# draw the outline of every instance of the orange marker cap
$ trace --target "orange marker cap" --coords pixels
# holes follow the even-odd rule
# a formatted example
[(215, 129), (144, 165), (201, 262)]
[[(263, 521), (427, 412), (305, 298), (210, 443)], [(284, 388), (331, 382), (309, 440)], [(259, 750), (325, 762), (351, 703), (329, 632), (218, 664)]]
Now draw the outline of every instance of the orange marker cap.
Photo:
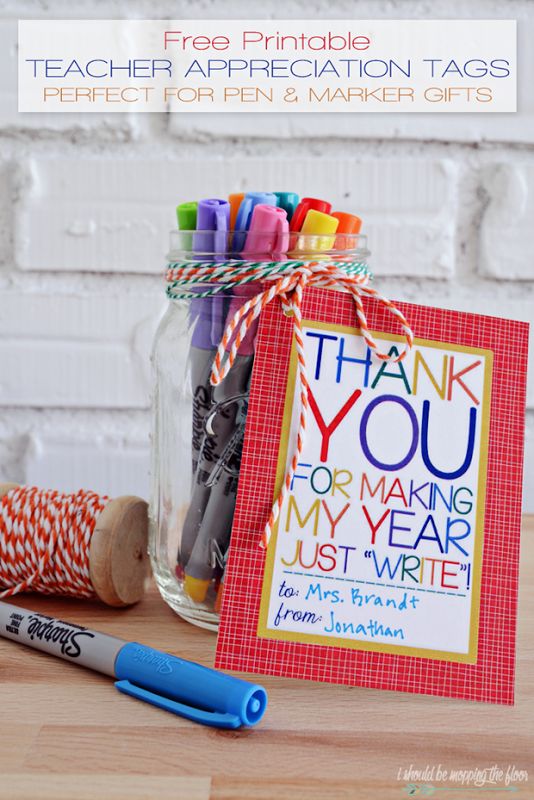
[(235, 224), (239, 208), (240, 205), (245, 196), (245, 193), (233, 193), (228, 196), (228, 200), (230, 204), (230, 230), (235, 230)]
[(358, 216), (342, 212), (334, 212), (330, 214), (339, 221), (337, 232), (338, 234), (342, 233), (349, 234), (357, 234), (361, 231), (362, 221)]

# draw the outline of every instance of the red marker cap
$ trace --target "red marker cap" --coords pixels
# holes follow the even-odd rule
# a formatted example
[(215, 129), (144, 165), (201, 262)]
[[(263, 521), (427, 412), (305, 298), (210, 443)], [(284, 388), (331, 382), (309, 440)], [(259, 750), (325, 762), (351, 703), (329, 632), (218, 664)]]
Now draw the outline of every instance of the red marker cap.
[(290, 231), (297, 232), (301, 230), (303, 224), (308, 211), (312, 209), (325, 214), (330, 214), (331, 208), (331, 203), (315, 198), (305, 197), (298, 204), (291, 219), (290, 226)]

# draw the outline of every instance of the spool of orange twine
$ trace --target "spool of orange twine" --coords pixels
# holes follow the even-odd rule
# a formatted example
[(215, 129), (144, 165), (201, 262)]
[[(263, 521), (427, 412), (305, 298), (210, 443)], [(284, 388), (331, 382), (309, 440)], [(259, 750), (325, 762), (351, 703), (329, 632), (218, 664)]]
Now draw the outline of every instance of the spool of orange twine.
[(0, 484), (0, 600), (28, 590), (45, 594), (69, 595), (81, 598), (98, 598), (110, 606), (125, 606), (137, 602), (143, 595), (148, 564), (147, 553), (148, 514), (146, 502), (135, 496), (124, 496), (112, 500), (95, 492), (80, 490), (72, 495), (13, 484)]

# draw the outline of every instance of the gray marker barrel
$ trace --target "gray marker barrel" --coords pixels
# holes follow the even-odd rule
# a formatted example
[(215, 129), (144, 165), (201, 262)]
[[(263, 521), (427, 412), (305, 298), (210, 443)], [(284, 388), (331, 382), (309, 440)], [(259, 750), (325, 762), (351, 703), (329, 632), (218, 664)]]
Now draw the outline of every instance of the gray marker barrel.
[[(213, 390), (210, 384), (210, 375), (215, 351), (191, 346), (190, 351), (190, 370), (192, 394), (192, 463), (193, 487), (197, 486), (199, 464), (205, 432), (204, 427), (205, 419), (212, 404), (212, 394)], [(204, 492), (197, 491), (193, 495), (182, 529), (178, 557), (178, 561), (182, 566), (186, 564), (189, 558), (203, 513), (209, 496), (209, 488)]]
[(212, 396), (212, 389), (210, 381), (211, 368), (222, 333), (225, 317), (225, 302), (223, 297), (209, 297), (200, 299), (192, 298), (190, 305), (190, 323), (193, 327), (189, 358), (193, 416), (192, 423), (192, 450), (193, 476), (196, 471), (204, 433), (203, 421), (211, 406)]
[[(212, 387), (210, 381), (211, 368), (222, 333), (226, 314), (226, 302), (223, 296), (192, 298), (189, 309), (190, 321), (193, 327), (189, 357), (192, 398), (192, 464), (193, 488), (198, 483), (197, 472), (202, 468), (200, 463), (204, 438), (204, 421), (212, 403)], [(197, 231), (193, 236), (193, 250), (212, 252), (218, 236), (226, 243), (226, 233), (229, 217), (229, 204), (225, 201), (209, 199), (199, 203), (197, 214)], [(199, 524), (199, 520), (204, 510), (209, 492), (205, 491), (192, 498), (188, 516), (182, 529), (177, 562), (183, 567), (189, 558)], [(197, 257), (202, 260), (201, 255), (197, 253)], [(222, 225), (222, 229), (218, 230), (218, 225)]]
[[(209, 494), (190, 556), (185, 568), (185, 588), (189, 595), (198, 602), (203, 602), (210, 581), (215, 573), (212, 561), (214, 549), (224, 553), (227, 548), (230, 536), (237, 492), (238, 477), (221, 470), (220, 474), (209, 490)], [(254, 356), (250, 355), (242, 356), (238, 355), (225, 380), (214, 389), (213, 398), (215, 403), (222, 403), (234, 397), (243, 396), (248, 392)], [(217, 439), (217, 451), (221, 454), (230, 441), (236, 430), (236, 408), (229, 419), (218, 413), (214, 415), (213, 426)], [(240, 452), (229, 458), (236, 458), (239, 466)]]
[(180, 547), (179, 561), (184, 568), (188, 563), (209, 498), (211, 491), (211, 487), (206, 485), (214, 468), (222, 453), (226, 442), (234, 430), (236, 409), (230, 406), (217, 415), (217, 420), (214, 426), (214, 435), (209, 437), (205, 436), (200, 454), (196, 473), (195, 473), (190, 504), (183, 524)]
[(190, 347), (190, 370), (191, 378), (193, 414), (192, 427), (192, 474), (196, 473), (204, 435), (204, 421), (212, 404), (212, 388), (210, 384), (210, 377), (215, 351), (192, 347)]
[(63, 659), (114, 677), (115, 675), (114, 667), (117, 654), (125, 644), (123, 640), (70, 623), (16, 606), (8, 603), (0, 602), (0, 636), (9, 639)]

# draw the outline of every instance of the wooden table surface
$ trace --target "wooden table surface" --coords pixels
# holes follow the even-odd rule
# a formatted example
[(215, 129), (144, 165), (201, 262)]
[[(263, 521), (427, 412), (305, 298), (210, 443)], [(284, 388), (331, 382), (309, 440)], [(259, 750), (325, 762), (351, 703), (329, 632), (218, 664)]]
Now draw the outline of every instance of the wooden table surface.
[[(199, 726), (119, 694), (109, 679), (0, 638), (0, 798), (7, 800), (57, 800), (114, 799), (204, 800), (305, 798), (311, 800), (338, 798), (397, 798), (407, 796), (398, 770), (441, 765), (444, 770), (498, 766), (529, 771), (529, 779), (512, 796), (534, 798), (534, 517), (526, 518), (522, 543), (516, 695), (516, 706), (508, 707), (267, 677), (261, 680), (269, 692), (269, 708), (258, 728), (229, 732)], [(211, 666), (214, 658), (215, 636), (178, 619), (153, 589), (140, 605), (120, 612), (95, 603), (30, 596), (17, 597), (14, 602), (128, 639), (136, 640)], [(470, 789), (443, 790), (447, 782), (436, 796), (460, 799), (480, 797), (482, 791)], [(507, 797), (511, 792), (492, 789), (489, 797)]]

